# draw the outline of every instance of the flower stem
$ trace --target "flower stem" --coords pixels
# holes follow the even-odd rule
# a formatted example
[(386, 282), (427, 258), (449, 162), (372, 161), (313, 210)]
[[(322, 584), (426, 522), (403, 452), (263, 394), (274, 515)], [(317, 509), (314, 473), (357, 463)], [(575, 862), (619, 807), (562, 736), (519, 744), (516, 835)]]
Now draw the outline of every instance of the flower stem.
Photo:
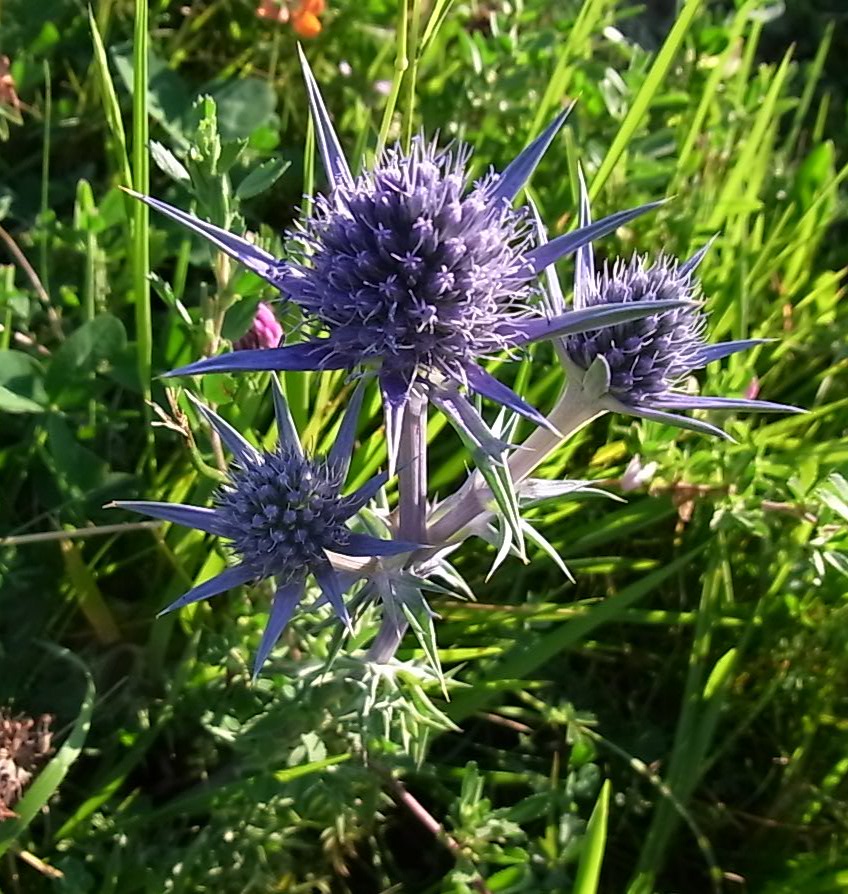
[[(595, 403), (587, 400), (581, 388), (576, 385), (570, 385), (565, 388), (548, 419), (558, 433), (538, 427), (523, 444), (510, 456), (508, 463), (513, 482), (519, 486), (555, 449), (605, 411)], [(440, 518), (429, 526), (430, 542), (438, 544), (448, 542), (480, 516), (489, 514), (487, 507), (492, 498), (492, 494), (480, 475), (475, 473), (460, 490), (455, 493), (448, 504), (440, 513)]]
[[(371, 759), (368, 763), (381, 779), (397, 804), (402, 806), (434, 837), (459, 861), (463, 863), (469, 861), (470, 855), (455, 838), (448, 833), (444, 827), (406, 788), (390, 769)], [(470, 881), (472, 888), (480, 894), (492, 894), (483, 877), (474, 865), (474, 873)]]
[(408, 41), (409, 17), (408, 6), (406, 0), (402, 0), (399, 6), (399, 16), (396, 37), (397, 49), (394, 70), (394, 76), (384, 111), (379, 133), (376, 150), (376, 158), (379, 160), (386, 145), (402, 83), (409, 64), (407, 52)]
[(419, 40), (421, 20), (421, 0), (411, 0), (411, 10), (409, 36), (409, 57), (410, 67), (406, 74), (407, 88), (406, 106), (404, 110), (403, 145), (404, 151), (408, 153), (410, 149), (414, 124), (414, 112), (419, 56)]
[(402, 641), (408, 627), (408, 623), (397, 608), (392, 608), (389, 604), (384, 602), (383, 607), (383, 613), (378, 631), (367, 652), (366, 660), (379, 664), (389, 663), (394, 657)]
[[(418, 543), (427, 543), (426, 502), (427, 488), (427, 398), (413, 391), (406, 407), (401, 427), (398, 461), (398, 535), (402, 539)], [(368, 660), (385, 664), (392, 659), (397, 651), (408, 627), (406, 619), (397, 606), (384, 602), (383, 614), (379, 630), (368, 651)]]
[(398, 460), (398, 481), (399, 497), (398, 512), (400, 537), (417, 543), (425, 543), (427, 539), (426, 512), (427, 476), (427, 399), (413, 391), (404, 414), (401, 431)]

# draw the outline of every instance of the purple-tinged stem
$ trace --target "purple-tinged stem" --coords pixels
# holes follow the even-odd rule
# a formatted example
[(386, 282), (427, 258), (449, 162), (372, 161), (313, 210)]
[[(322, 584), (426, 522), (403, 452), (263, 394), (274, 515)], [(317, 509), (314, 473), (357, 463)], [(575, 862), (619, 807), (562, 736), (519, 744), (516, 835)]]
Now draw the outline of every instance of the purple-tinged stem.
[(419, 543), (427, 543), (426, 505), (427, 487), (427, 401), (425, 397), (414, 392), (410, 396), (404, 415), (401, 430), (398, 460), (398, 485), (399, 493), (398, 516), (399, 521), (398, 532), (401, 539)]
[[(401, 805), (433, 836), (448, 849), (455, 858), (459, 860), (467, 857), (461, 844), (447, 832), (443, 825), (410, 793), (399, 779), (387, 768), (371, 759), (370, 765), (382, 779), (397, 804)], [(493, 894), (482, 876), (477, 872), (475, 866), (475, 875), (470, 880), (472, 887), (480, 894)]]
[[(398, 459), (398, 538), (417, 543), (427, 543), (427, 398), (413, 392), (405, 409), (401, 430)], [(385, 605), (380, 627), (377, 634), (368, 651), (368, 660), (383, 664), (391, 660), (397, 651), (408, 627), (406, 619), (397, 609), (391, 611), (389, 605)]]
[(408, 624), (405, 618), (399, 615), (399, 611), (390, 611), (388, 604), (384, 603), (383, 614), (379, 629), (367, 652), (366, 660), (379, 664), (386, 664), (394, 657), (407, 630)]

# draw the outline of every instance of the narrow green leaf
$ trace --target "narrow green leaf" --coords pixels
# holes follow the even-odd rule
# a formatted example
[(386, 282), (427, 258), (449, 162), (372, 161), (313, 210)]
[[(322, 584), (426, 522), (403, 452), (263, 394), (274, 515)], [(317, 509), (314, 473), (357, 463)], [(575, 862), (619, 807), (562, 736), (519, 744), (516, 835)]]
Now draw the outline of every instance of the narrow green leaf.
[(13, 842), (17, 841), (30, 824), (58, 789), (70, 768), (81, 753), (89, 731), (95, 702), (95, 686), (90, 673), (81, 660), (67, 649), (47, 643), (45, 647), (60, 659), (68, 662), (81, 672), (85, 680), (85, 691), (78, 713), (68, 737), (54, 757), (37, 775), (22, 799), (15, 807), (17, 818), (3, 822), (0, 826), (0, 855), (6, 852)]
[(452, 703), (448, 712), (452, 719), (458, 722), (480, 710), (498, 696), (497, 688), (488, 686), (494, 682), (509, 679), (524, 678), (530, 675), (551, 658), (582, 641), (603, 624), (616, 620), (623, 611), (630, 608), (662, 584), (665, 580), (681, 571), (704, 547), (699, 547), (627, 587), (617, 594), (591, 607), (583, 616), (568, 621), (541, 635), (526, 634), (502, 659), (494, 663), (476, 682), (473, 688), (460, 694)]
[(236, 191), (237, 197), (243, 200), (251, 198), (268, 190), (290, 166), (291, 162), (278, 158), (272, 158), (262, 163), (247, 175), (238, 186)]
[(454, 0), (435, 0), (435, 2), (429, 16), (420, 45), (420, 52), (422, 55), (430, 43), (436, 36), (441, 27), (444, 23), (449, 13)]
[(660, 90), (664, 79), (694, 19), (704, 0), (687, 0), (682, 9), (678, 18), (667, 37), (633, 102), (591, 184), (589, 198), (594, 199), (598, 196), (617, 163), (626, 150), (634, 134), (644, 118), (651, 103)]
[(608, 815), (611, 786), (610, 780), (606, 780), (590, 817), (583, 842), (572, 894), (597, 894), (606, 841)]
[(150, 141), (150, 149), (153, 160), (159, 169), (176, 182), (186, 185), (191, 182), (191, 177), (185, 167), (173, 153), (162, 144), (155, 140)]
[[(135, 202), (133, 206), (133, 233), (132, 276), (135, 311), (137, 355), (137, 366), (145, 397), (149, 400), (152, 369), (152, 322), (151, 313), (149, 241), (149, 209), (145, 202)], [(143, 195), (149, 194), (149, 150), (148, 95), (148, 0), (135, 0), (135, 12), (133, 40), (133, 119), (132, 170), (132, 187)], [(154, 429), (147, 427), (150, 438)]]
[(93, 11), (89, 8), (89, 22), (93, 41), (94, 59), (100, 93), (108, 129), (113, 141), (113, 152), (116, 168), (119, 174), (121, 184), (128, 187), (132, 185), (132, 176), (129, 162), (126, 137), (120, 107), (108, 64), (107, 56)]
[(735, 203), (743, 192), (742, 186), (750, 177), (758, 162), (765, 165), (768, 155), (763, 148), (768, 132), (775, 122), (775, 108), (785, 80), (788, 75), (792, 52), (791, 47), (785, 55), (779, 67), (771, 80), (769, 89), (747, 134), (730, 173), (726, 178), (721, 192), (715, 204), (714, 210), (706, 225), (709, 231), (719, 230), (734, 208)]

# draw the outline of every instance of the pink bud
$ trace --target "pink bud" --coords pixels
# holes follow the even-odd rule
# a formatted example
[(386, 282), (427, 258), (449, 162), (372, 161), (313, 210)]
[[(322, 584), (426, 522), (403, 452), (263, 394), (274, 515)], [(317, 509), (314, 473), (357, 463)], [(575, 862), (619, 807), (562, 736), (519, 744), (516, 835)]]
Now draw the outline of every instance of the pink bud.
[(260, 302), (257, 307), (256, 313), (252, 324), (249, 330), (232, 345), (237, 350), (267, 348), (276, 348), (280, 343), (284, 333), (272, 310), (268, 304)]
[(759, 380), (756, 376), (751, 379), (746, 388), (744, 397), (749, 400), (753, 400), (758, 397), (760, 390), (760, 384)]

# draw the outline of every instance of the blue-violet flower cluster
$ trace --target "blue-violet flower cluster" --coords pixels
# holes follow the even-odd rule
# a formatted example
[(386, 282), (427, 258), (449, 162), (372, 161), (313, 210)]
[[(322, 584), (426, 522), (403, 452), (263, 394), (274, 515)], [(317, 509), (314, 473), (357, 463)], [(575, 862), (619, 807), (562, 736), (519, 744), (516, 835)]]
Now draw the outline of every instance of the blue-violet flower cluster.
[[(455, 401), (457, 384), (507, 407), (542, 426), (550, 426), (545, 416), (492, 376), (477, 362), (501, 351), (641, 317), (647, 312), (633, 303), (612, 303), (545, 316), (541, 311), (535, 282), (540, 272), (568, 254), (657, 206), (655, 202), (619, 213), (535, 247), (528, 214), (511, 206), (567, 117), (567, 109), (500, 174), (491, 173), (472, 184), (467, 170), (471, 152), (463, 145), (444, 151), (418, 137), (407, 154), (397, 148), (386, 151), (374, 169), (353, 177), (305, 58), (304, 70), (320, 150), (332, 191), (315, 201), (316, 215), (291, 237), (301, 248), (301, 260), (279, 260), (250, 243), (148, 196), (139, 198), (208, 239), (279, 289), (284, 297), (298, 304), (316, 334), (306, 341), (273, 349), (244, 350), (201, 360), (173, 371), (170, 375), (267, 370), (357, 369), (376, 365), (383, 395), (389, 447), (389, 468), (394, 469), (401, 423), (411, 391), (417, 385), (428, 394), (446, 386)], [(677, 307), (681, 303), (674, 297), (664, 306)]]
[[(304, 595), (307, 578), (313, 577), (343, 625), (351, 625), (343, 594), (357, 578), (367, 579), (353, 607), (376, 594), (384, 603), (383, 625), (371, 652), (377, 661), (393, 655), (411, 612), (431, 621), (423, 590), (443, 588), (432, 579), (456, 580), (446, 558), (456, 540), (485, 529), (493, 511), (503, 516), (497, 565), (525, 532), (550, 547), (519, 515), (519, 499), (533, 469), (573, 431), (608, 409), (722, 436), (721, 428), (679, 412), (702, 409), (794, 411), (793, 407), (745, 399), (698, 396), (680, 389), (681, 381), (704, 365), (760, 343), (754, 339), (708, 345), (696, 270), (707, 248), (683, 264), (663, 254), (651, 263), (639, 256), (596, 267), (591, 243), (660, 203), (646, 204), (593, 222), (582, 176), (579, 228), (548, 241), (534, 208), (512, 206), (569, 113), (565, 110), (503, 170), (471, 179), (470, 150), (459, 143), (444, 150), (418, 136), (407, 150), (388, 148), (371, 169), (352, 175), (306, 59), (301, 57), (317, 141), (328, 180), (328, 192), (315, 198), (313, 215), (289, 235), (290, 256), (281, 259), (246, 240), (151, 197), (140, 199), (197, 233), (263, 278), (302, 311), (307, 339), (278, 345), (281, 328), (263, 304), (250, 338), (228, 353), (196, 361), (168, 375), (256, 371), (348, 370), (360, 378), (328, 456), (305, 456), (276, 377), (272, 377), (279, 446), (274, 452), (258, 451), (210, 408), (195, 403), (236, 461), (212, 508), (131, 500), (117, 505), (223, 537), (237, 560), (234, 566), (183, 594), (166, 612), (253, 580), (272, 579), (277, 590), (254, 666), (257, 673)], [(569, 384), (548, 417), (484, 369), (483, 360), (550, 339), (566, 370)], [(445, 412), (475, 452), (476, 469), (463, 488), (434, 508), (427, 502), (427, 402)], [(343, 495), (365, 384), (375, 376), (382, 392), (389, 468), (349, 495)], [(398, 510), (383, 516), (387, 531), (407, 533), (406, 539), (373, 537), (348, 526), (393, 474), (400, 454)], [(567, 307), (552, 265), (575, 252), (574, 306)], [(504, 439), (520, 414), (538, 426), (518, 451)], [(471, 397), (477, 394), (508, 409), (490, 430)]]
[[(684, 410), (745, 410), (763, 412), (797, 412), (797, 408), (769, 401), (695, 395), (676, 388), (684, 379), (707, 364), (763, 343), (763, 339), (747, 339), (707, 345), (706, 341), (707, 319), (700, 308), (701, 286), (694, 273), (709, 248), (709, 243), (683, 264), (662, 253), (653, 263), (636, 254), (628, 261), (618, 259), (596, 270), (591, 244), (578, 249), (575, 270), (574, 307), (587, 309), (606, 305), (635, 304), (655, 311), (642, 317), (595, 330), (572, 334), (560, 341), (572, 374), (578, 377), (595, 363), (603, 364), (606, 382), (606, 408), (727, 438), (723, 430), (703, 420), (679, 416)], [(581, 178), (581, 227), (591, 225), (589, 201)], [(669, 298), (682, 299), (681, 306), (668, 308)]]
[(281, 441), (276, 451), (268, 453), (257, 450), (216, 413), (195, 400), (194, 404), (236, 458), (236, 466), (216, 495), (214, 508), (144, 501), (119, 501), (113, 505), (209, 533), (227, 540), (238, 563), (185, 593), (163, 611), (169, 612), (251, 581), (273, 579), (277, 585), (269, 620), (254, 663), (257, 673), (302, 599), (307, 576), (313, 575), (339, 619), (348, 627), (351, 622), (343, 598), (345, 588), (356, 579), (340, 575), (333, 567), (329, 553), (360, 557), (396, 555), (414, 549), (416, 544), (382, 539), (351, 531), (345, 523), (369, 502), (388, 479), (382, 472), (349, 496), (340, 495), (349, 466), (363, 390), (358, 389), (347, 410), (339, 435), (327, 458), (305, 457), (283, 395), (274, 379), (275, 416)]

